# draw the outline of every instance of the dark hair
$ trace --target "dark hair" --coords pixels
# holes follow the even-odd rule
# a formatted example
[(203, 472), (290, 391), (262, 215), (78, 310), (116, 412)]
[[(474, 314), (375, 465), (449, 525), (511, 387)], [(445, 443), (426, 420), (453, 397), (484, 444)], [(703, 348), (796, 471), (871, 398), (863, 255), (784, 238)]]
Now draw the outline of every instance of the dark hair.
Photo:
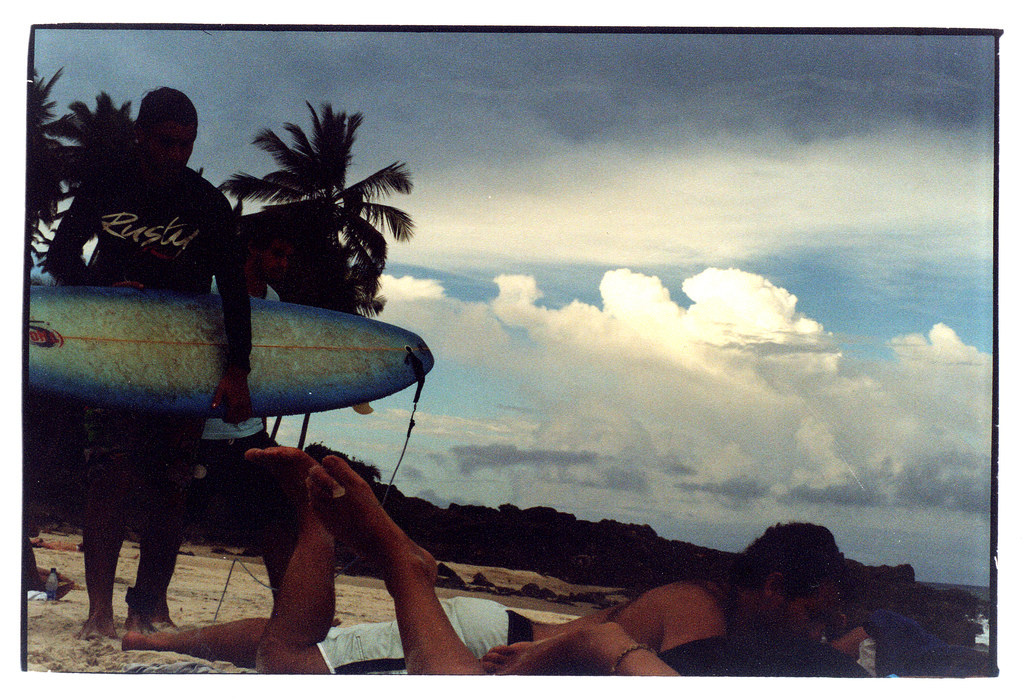
[(161, 87), (147, 93), (143, 98), (140, 105), (136, 125), (144, 127), (149, 127), (167, 121), (172, 121), (185, 125), (198, 125), (198, 117), (196, 109), (190, 99), (183, 93), (175, 89), (167, 87)]
[(772, 572), (782, 573), (784, 592), (792, 598), (811, 596), (820, 584), (828, 579), (842, 586), (845, 579), (845, 561), (835, 542), (833, 534), (825, 527), (810, 523), (791, 522), (786, 524), (778, 523), (766, 530), (764, 534), (748, 546), (735, 561), (730, 572), (732, 584), (746, 588), (761, 587)]

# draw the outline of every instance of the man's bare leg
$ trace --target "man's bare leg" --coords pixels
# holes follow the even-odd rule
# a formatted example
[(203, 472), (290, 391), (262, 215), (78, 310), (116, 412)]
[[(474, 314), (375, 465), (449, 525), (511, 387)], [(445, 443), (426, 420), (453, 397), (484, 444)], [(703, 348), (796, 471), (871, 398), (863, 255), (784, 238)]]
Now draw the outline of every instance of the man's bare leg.
[(147, 522), (140, 539), (139, 564), (134, 592), (141, 601), (140, 605), (134, 607), (130, 604), (125, 626), (128, 630), (150, 634), (168, 626), (175, 627), (170, 617), (167, 599), (167, 590), (175, 568), (177, 555), (182, 541), (185, 497), (183, 490), (171, 481), (149, 484), (149, 495), (147, 505)]
[(227, 661), (239, 667), (255, 668), (258, 644), (269, 620), (253, 618), (235, 621), (197, 629), (178, 632), (161, 632), (148, 635), (132, 631), (127, 632), (122, 641), (122, 650), (170, 651), (212, 661)]
[(252, 667), (266, 673), (328, 673), (328, 668), (317, 646), (326, 636), (334, 617), (334, 540), (310, 509), (305, 483), (309, 468), (317, 463), (312, 458), (294, 449), (270, 449), (266, 454), (260, 461), (271, 467), (299, 512), (299, 534), (292, 559), (285, 568), (270, 619), (247, 619), (190, 631), (149, 634), (130, 632), (122, 640), (122, 649), (173, 651), (213, 661), (229, 661), (237, 666)]
[(91, 474), (88, 490), (83, 533), (83, 546), (86, 584), (89, 601), (88, 617), (83, 627), (76, 635), (79, 639), (102, 636), (117, 638), (113, 617), (112, 601), (114, 580), (120, 551), (124, 537), (127, 498), (130, 476), (125, 457), (114, 455), (102, 466), (96, 468)]
[(458, 637), (437, 598), (434, 588), (437, 572), (434, 558), (409, 538), (384, 511), (368, 484), (340, 458), (330, 456), (320, 465), (311, 468), (307, 484), (312, 506), (325, 528), (363, 557), (379, 564), (385, 572), (386, 586), (394, 601), (407, 669), (410, 674), (484, 674), (483, 667)]
[(133, 595), (137, 602), (130, 603), (126, 626), (128, 630), (149, 633), (175, 626), (170, 617), (167, 599), (167, 591), (175, 569), (177, 556), (182, 541), (186, 498), (185, 489), (192, 478), (195, 454), (204, 424), (202, 419), (190, 417), (145, 418), (141, 429), (153, 432), (154, 440), (143, 451), (147, 460), (143, 465), (148, 475), (142, 477), (146, 523), (141, 532), (139, 562)]

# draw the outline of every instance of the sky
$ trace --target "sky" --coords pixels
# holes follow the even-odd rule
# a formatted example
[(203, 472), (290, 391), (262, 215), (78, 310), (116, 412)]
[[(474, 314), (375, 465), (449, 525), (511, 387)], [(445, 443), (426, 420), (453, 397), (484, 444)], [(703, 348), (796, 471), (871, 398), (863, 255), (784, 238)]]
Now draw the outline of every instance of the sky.
[[(398, 160), (412, 173), (413, 192), (386, 201), (410, 213), (417, 229), (411, 243), (390, 245), (382, 320), (420, 333), (435, 355), (395, 485), (431, 502), (553, 507), (588, 520), (612, 519), (651, 525), (662, 536), (736, 552), (775, 521), (810, 520), (830, 526), (846, 555), (867, 564), (913, 564), (919, 580), (988, 585), (993, 367), (995, 39), (990, 35), (622, 31), (231, 31), (209, 26), (180, 31), (41, 29), (35, 34), (35, 68), (43, 78), (64, 70), (52, 94), (61, 113), (76, 99), (93, 106), (100, 91), (135, 108), (145, 91), (166, 84), (190, 94), (200, 113), (199, 135), (190, 164), (216, 185), (240, 170), (260, 177), (276, 167), (251, 141), (259, 129), (311, 124), (306, 103), (364, 115), (350, 171), (353, 181)], [(413, 390), (378, 401), (369, 417), (347, 410), (312, 415), (308, 438), (377, 465), (389, 479), (407, 436)], [(277, 437), (283, 444), (297, 444), (301, 418), (285, 418)]]

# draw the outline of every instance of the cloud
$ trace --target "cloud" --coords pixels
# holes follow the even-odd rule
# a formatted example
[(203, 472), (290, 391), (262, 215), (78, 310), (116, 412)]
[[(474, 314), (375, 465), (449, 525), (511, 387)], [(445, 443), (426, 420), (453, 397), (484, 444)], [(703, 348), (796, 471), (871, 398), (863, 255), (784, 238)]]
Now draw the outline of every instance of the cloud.
[[(515, 84), (530, 75), (530, 89), (519, 92), (524, 107), (557, 136), (572, 141), (595, 141), (674, 126), (673, 134), (685, 127), (706, 134), (721, 129), (741, 131), (780, 129), (792, 138), (835, 137), (908, 119), (943, 128), (976, 127), (992, 107), (991, 91), (984, 89), (993, 76), (994, 46), (990, 37), (920, 36), (732, 35), (670, 33), (638, 34), (525, 35), (491, 43), (504, 59), (465, 70), (479, 86)], [(462, 46), (472, 56), (474, 45)]]
[(560, 346), (576, 355), (599, 355), (603, 366), (613, 357), (615, 362), (661, 363), (706, 374), (720, 374), (727, 369), (752, 368), (754, 364), (786, 363), (788, 354), (799, 355), (799, 372), (833, 371), (837, 352), (820, 324), (797, 313), (795, 297), (757, 275), (735, 269), (710, 269), (683, 281), (682, 288), (694, 302), (687, 309), (676, 304), (659, 278), (621, 269), (605, 273), (600, 285), (602, 308), (576, 301), (555, 310), (537, 305), (542, 296), (533, 277), (504, 275), (495, 279), (500, 293), (491, 306), (500, 321), (526, 329), (534, 340), (546, 346)]
[(674, 486), (679, 490), (686, 492), (703, 492), (719, 496), (729, 501), (731, 506), (749, 506), (752, 501), (764, 498), (769, 494), (770, 486), (747, 476), (717, 482), (691, 483), (678, 483)]
[(990, 140), (902, 124), (886, 130), (795, 144), (764, 135), (742, 134), (690, 141), (680, 137), (667, 144), (604, 142), (577, 148), (541, 142), (496, 166), (492, 163), (429, 163), (417, 176), (417, 189), (402, 203), (413, 213), (420, 231), (443, 231), (443, 235), (418, 236), (417, 253), (434, 266), (456, 267), (468, 257), (516, 262), (586, 262), (622, 266), (714, 264), (739, 265), (750, 259), (826, 246), (860, 254), (884, 271), (890, 261), (905, 267), (907, 255), (942, 262), (959, 259), (965, 249), (971, 258), (992, 256), (982, 243), (991, 237), (994, 163)]
[[(540, 385), (571, 372), (577, 392), (573, 404), (558, 402), (558, 418), (536, 416), (544, 428), (528, 432), (532, 443), (595, 444), (599, 453), (645, 472), (697, 476), (676, 487), (680, 491), (704, 492), (737, 501), (751, 497), (773, 498), (788, 505), (834, 503), (851, 506), (898, 504), (914, 507), (934, 506), (939, 496), (946, 506), (977, 512), (985, 503), (976, 493), (986, 482), (987, 407), (992, 358), (959, 340), (951, 329), (939, 323), (925, 336), (909, 335), (893, 340), (894, 362), (848, 364), (822, 324), (799, 313), (798, 298), (758, 275), (736, 269), (709, 269), (685, 279), (680, 286), (693, 301), (686, 308), (674, 302), (660, 279), (622, 269), (606, 273), (600, 285), (601, 306), (574, 301), (559, 308), (543, 307), (543, 294), (532, 277), (507, 275), (495, 279), (500, 292), (490, 307), (502, 324), (525, 330), (542, 367), (535, 377)], [(934, 470), (915, 470), (913, 465), (940, 448), (973, 455), (978, 465), (969, 474), (950, 480), (948, 462), (940, 460)], [(597, 401), (586, 397), (590, 385), (610, 384)], [(746, 477), (753, 468), (761, 472), (764, 480)], [(959, 398), (947, 393), (961, 385)]]
[(786, 290), (775, 286), (759, 275), (734, 269), (723, 270), (711, 268), (684, 281), (681, 288), (695, 303), (687, 313), (701, 329), (704, 339), (720, 346), (731, 344), (767, 344), (809, 346), (823, 341), (823, 329), (821, 324), (796, 313), (797, 298)]
[(925, 510), (943, 509), (953, 512), (987, 516), (990, 510), (990, 498), (991, 486), (989, 461), (980, 453), (932, 453), (896, 469), (890, 460), (873, 475), (855, 482), (851, 481), (819, 487), (808, 485), (791, 486), (779, 499), (784, 502), (801, 502), (823, 506), (882, 507), (902, 507)]
[(901, 472), (896, 483), (894, 501), (911, 506), (937, 507), (983, 515), (989, 513), (991, 486), (989, 462), (977, 453), (938, 453), (924, 457)]
[(930, 373), (940, 366), (949, 367), (959, 367), (976, 375), (984, 375), (991, 367), (991, 357), (963, 343), (953, 329), (942, 323), (936, 323), (926, 337), (921, 334), (911, 334), (892, 339), (890, 345), (901, 361), (904, 367), (917, 373)]
[[(34, 58), (45, 76), (67, 66), (54, 94), (61, 110), (75, 98), (90, 101), (101, 90), (134, 103), (159, 79), (186, 87), (202, 74), (209, 86), (197, 100), (203, 122), (193, 161), (217, 184), (239, 169), (261, 175), (273, 167), (269, 157), (250, 143), (261, 127), (281, 131), (285, 121), (307, 126), (306, 100), (365, 115), (352, 174), (361, 177), (396, 159), (411, 164), (415, 193), (391, 202), (411, 212), (417, 222), (417, 255), (436, 264), (478, 256), (523, 259), (575, 259), (640, 266), (654, 259), (666, 262), (735, 263), (819, 236), (844, 246), (856, 244), (883, 256), (876, 236), (957, 235), (949, 244), (924, 244), (924, 250), (937, 256), (991, 227), (994, 39), (984, 36), (773, 35), (638, 33), (281, 32), (44, 29), (37, 32)], [(209, 72), (210, 56), (218, 57), (218, 71)]]
[(883, 506), (889, 503), (886, 497), (874, 487), (866, 488), (858, 483), (847, 482), (839, 485), (834, 484), (823, 487), (812, 487), (808, 485), (800, 485), (789, 488), (787, 492), (779, 498), (781, 502), (802, 503), (823, 506)]
[(607, 489), (641, 493), (645, 493), (649, 491), (649, 481), (644, 472), (640, 470), (617, 467), (613, 467), (606, 470), (602, 471), (603, 481), (603, 486)]
[(445, 289), (438, 281), (431, 279), (422, 279), (407, 275), (397, 278), (391, 275), (383, 274), (380, 280), (383, 294), (391, 300), (410, 302), (428, 300), (437, 301), (445, 298)]
[(464, 302), (447, 294), (441, 281), (406, 286), (430, 291), (394, 293), (387, 309), (427, 338), (439, 359), (430, 379), (438, 400), (417, 413), (419, 433), (432, 441), (422, 483), (453, 500), (552, 506), (583, 516), (651, 523), (690, 539), (693, 529), (756, 530), (768, 520), (828, 520), (843, 532), (863, 520), (927, 530), (930, 521), (984, 521), (989, 507), (992, 357), (963, 342), (949, 324), (936, 323), (927, 331), (893, 337), (889, 359), (847, 359), (826, 324), (802, 312), (802, 299), (762, 275), (738, 268), (710, 267), (672, 281), (683, 295), (670, 293), (665, 278), (624, 268), (607, 271), (596, 284), (598, 301), (549, 304), (535, 276), (507, 273), (493, 279), (497, 293), (485, 302)]
[(595, 464), (598, 456), (592, 452), (568, 452), (549, 450), (521, 450), (517, 447), (503, 444), (491, 444), (484, 446), (456, 446), (451, 449), (462, 472), (468, 474), (475, 470), (486, 468), (504, 468), (521, 465), (534, 466), (554, 466), (558, 467)]

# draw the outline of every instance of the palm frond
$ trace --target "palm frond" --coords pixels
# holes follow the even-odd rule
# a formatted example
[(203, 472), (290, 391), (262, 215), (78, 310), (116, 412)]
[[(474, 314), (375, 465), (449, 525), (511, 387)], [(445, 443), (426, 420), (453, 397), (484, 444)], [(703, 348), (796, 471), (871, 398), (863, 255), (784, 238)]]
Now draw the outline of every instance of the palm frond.
[(395, 240), (399, 242), (409, 242), (414, 234), (414, 224), (411, 216), (404, 211), (389, 205), (376, 203), (365, 203), (362, 212), (367, 221), (376, 229), (385, 228), (390, 231)]
[(382, 272), (386, 263), (387, 249), (387, 242), (382, 233), (363, 218), (356, 217), (347, 221), (341, 235), (347, 245), (355, 251), (357, 261), (362, 264), (377, 269), (378, 273)]
[(268, 128), (259, 132), (252, 143), (272, 156), (279, 169), (260, 178), (238, 172), (220, 187), (240, 198), (261, 200), (279, 207), (254, 214), (253, 225), (282, 225), (301, 234), (296, 267), (286, 295), (295, 302), (369, 315), (380, 313), (385, 301), (379, 295), (379, 280), (386, 264), (387, 240), (381, 230), (388, 232), (398, 241), (408, 241), (413, 235), (412, 217), (396, 208), (378, 203), (376, 199), (396, 193), (409, 193), (413, 186), (406, 164), (395, 162), (354, 185), (346, 186), (357, 131), (364, 119), (361, 113), (335, 112), (330, 103), (319, 104), (319, 110), (306, 101), (311, 127), (307, 132), (294, 124), (284, 123), (284, 130), (292, 140), (290, 145)]
[(275, 203), (289, 202), (301, 199), (303, 195), (301, 191), (285, 186), (282, 182), (264, 178), (258, 178), (245, 173), (237, 173), (220, 185), (221, 190), (243, 200), (254, 200)]
[(376, 172), (348, 188), (361, 190), (364, 199), (386, 196), (394, 193), (409, 194), (412, 190), (412, 184), (411, 175), (404, 163), (396, 162)]
[(56, 81), (61, 77), (64, 68), (60, 68), (48, 81), (44, 78), (39, 78), (38, 73), (33, 73), (34, 78), (29, 85), (27, 100), (27, 112), (29, 128), (45, 129), (46, 125), (54, 119), (54, 110), (56, 103), (50, 99), (50, 94)]
[(292, 123), (286, 123), (283, 128), (292, 136), (292, 144), (291, 149), (293, 153), (299, 155), (307, 164), (316, 158), (317, 152), (301, 127)]
[(299, 153), (291, 149), (273, 130), (265, 129), (259, 132), (252, 142), (255, 145), (269, 154), (281, 169), (296, 172), (300, 171), (306, 166), (308, 161)]

